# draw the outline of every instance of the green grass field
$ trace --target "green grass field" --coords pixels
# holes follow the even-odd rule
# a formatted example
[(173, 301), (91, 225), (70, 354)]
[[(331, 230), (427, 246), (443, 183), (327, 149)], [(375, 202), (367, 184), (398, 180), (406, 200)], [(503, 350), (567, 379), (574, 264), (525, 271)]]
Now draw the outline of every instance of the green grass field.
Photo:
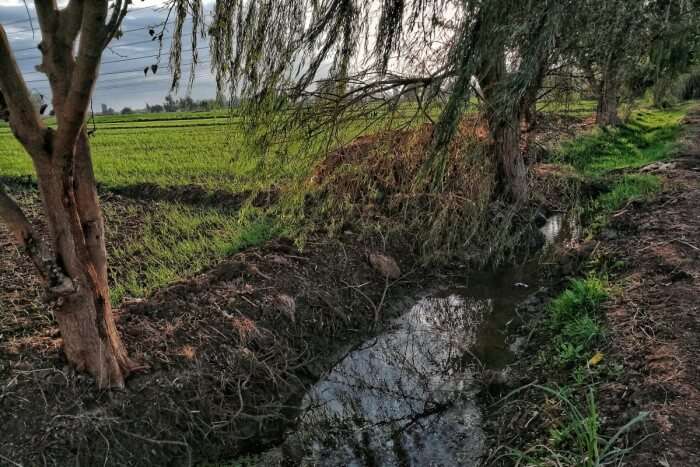
[[(151, 183), (163, 186), (195, 184), (207, 189), (222, 189), (236, 191), (266, 186), (272, 179), (258, 170), (258, 159), (238, 151), (243, 147), (239, 121), (228, 119), (226, 113), (175, 114), (142, 114), (96, 117), (95, 122), (97, 130), (91, 138), (96, 175), (99, 183), (107, 188), (126, 187), (142, 183)], [(0, 128), (0, 139), (2, 146), (0, 161), (0, 174), (7, 177), (27, 176), (33, 174), (31, 162), (18, 142), (12, 136), (8, 127)], [(275, 178), (296, 174), (301, 167), (295, 164), (286, 164), (282, 168), (287, 170), (286, 174), (274, 174)]]

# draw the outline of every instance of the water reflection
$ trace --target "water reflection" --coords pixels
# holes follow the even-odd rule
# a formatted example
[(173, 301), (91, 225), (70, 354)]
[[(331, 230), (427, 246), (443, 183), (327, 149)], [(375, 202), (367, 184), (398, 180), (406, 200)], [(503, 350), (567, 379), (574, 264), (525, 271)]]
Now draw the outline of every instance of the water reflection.
[(544, 236), (546, 244), (549, 245), (555, 243), (561, 232), (564, 218), (561, 214), (557, 214), (548, 218), (544, 226), (542, 226), (540, 230)]
[[(540, 285), (540, 267), (536, 261), (490, 273), (470, 275), (468, 285), (448, 295), (423, 299), (392, 325), (391, 330), (367, 342), (347, 355), (319, 382), (305, 396), (296, 432), (287, 439), (296, 459), (302, 451), (306, 456), (300, 464), (308, 466), (478, 466), (484, 443), (480, 413), (474, 397), (472, 366), (476, 357), (488, 368), (504, 368), (514, 357), (506, 342), (504, 330), (509, 322), (515, 318), (515, 306)], [(575, 216), (554, 215), (541, 229), (550, 247), (577, 241), (580, 230)]]
[(480, 324), (491, 309), (491, 300), (469, 300), (453, 295), (443, 298), (425, 298), (394, 323), (393, 330), (372, 340), (345, 356), (325, 378), (312, 388), (304, 400), (304, 410), (295, 442), (304, 445), (308, 453), (303, 465), (348, 466), (380, 465), (385, 466), (462, 466), (477, 465), (483, 442), (478, 408), (472, 398), (470, 360), (464, 358), (475, 341)]
[(546, 245), (551, 245), (563, 243), (567, 247), (577, 242), (580, 238), (580, 226), (577, 218), (572, 212), (566, 215), (560, 214), (556, 214), (548, 218), (544, 226), (541, 227), (540, 230), (544, 236)]

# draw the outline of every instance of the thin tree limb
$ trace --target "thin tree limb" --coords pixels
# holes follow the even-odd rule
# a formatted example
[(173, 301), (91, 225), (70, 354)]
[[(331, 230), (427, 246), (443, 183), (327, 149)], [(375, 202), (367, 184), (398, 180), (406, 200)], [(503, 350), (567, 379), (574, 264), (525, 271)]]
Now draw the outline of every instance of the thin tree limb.
[(65, 295), (75, 292), (75, 287), (71, 279), (65, 275), (57, 262), (46, 254), (48, 250), (36, 233), (19, 206), (5, 191), (0, 185), (0, 218), (5, 224), (13, 235), (17, 244), (30, 258), (37, 268), (43, 279), (48, 283), (49, 291), (56, 295)]
[(20, 142), (27, 148), (43, 144), (45, 126), (31, 100), (30, 94), (13, 54), (4, 27), (0, 26), (0, 89), (9, 113), (9, 121), (11, 129)]
[(107, 37), (105, 22), (107, 15), (107, 0), (94, 0), (84, 4), (82, 14), (82, 23), (80, 31), (80, 42), (76, 62), (70, 81), (70, 87), (64, 105), (65, 111), (59, 117), (59, 123), (56, 138), (56, 146), (60, 148), (68, 148), (72, 149), (84, 122), (89, 102), (96, 82), (103, 48), (103, 44)]

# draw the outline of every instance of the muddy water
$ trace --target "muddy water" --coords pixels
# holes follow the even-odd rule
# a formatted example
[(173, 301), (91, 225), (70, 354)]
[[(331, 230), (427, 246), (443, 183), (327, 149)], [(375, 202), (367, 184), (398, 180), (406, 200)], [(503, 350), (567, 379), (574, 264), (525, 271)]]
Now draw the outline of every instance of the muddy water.
[[(429, 292), (389, 327), (389, 331), (364, 343), (344, 356), (305, 396), (298, 426), (285, 443), (303, 456), (302, 465), (343, 466), (476, 466), (483, 452), (484, 437), (481, 427), (481, 414), (475, 399), (476, 385), (473, 377), (479, 367), (502, 368), (514, 359), (514, 354), (507, 344), (504, 332), (507, 322), (515, 318), (515, 306), (540, 286), (540, 266), (534, 262), (512, 269), (470, 277), (466, 286)], [(566, 224), (564, 218), (555, 216), (541, 229), (549, 245), (558, 241)]]

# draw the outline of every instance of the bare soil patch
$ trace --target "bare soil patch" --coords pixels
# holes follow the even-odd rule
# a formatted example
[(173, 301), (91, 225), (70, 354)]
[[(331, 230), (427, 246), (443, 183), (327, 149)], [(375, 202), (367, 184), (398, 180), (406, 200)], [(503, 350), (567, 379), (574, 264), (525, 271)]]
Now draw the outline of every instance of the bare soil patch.
[(629, 378), (624, 385), (608, 388), (604, 408), (617, 415), (636, 410), (651, 411), (653, 423), (647, 429), (651, 436), (644, 441), (630, 460), (630, 465), (647, 466), (670, 465), (685, 466), (700, 465), (700, 210), (700, 110), (695, 110), (685, 120), (685, 137), (679, 157), (668, 163), (655, 164), (644, 169), (662, 176), (666, 179), (664, 192), (652, 203), (631, 205), (614, 217), (611, 227), (622, 234), (618, 239), (605, 241), (603, 245), (608, 253), (628, 261), (621, 281), (624, 285), (622, 295), (608, 307), (608, 319), (613, 333), (614, 355), (624, 362)]
[[(350, 246), (352, 242), (309, 241), (302, 253), (290, 241), (278, 240), (262, 247), (249, 249), (190, 279), (174, 284), (146, 299), (127, 303), (117, 312), (118, 328), (133, 358), (145, 366), (143, 371), (129, 380), (125, 393), (98, 392), (90, 378), (69, 368), (60, 350), (60, 336), (48, 310), (34, 291), (38, 289), (29, 268), (21, 269), (21, 259), (3, 254), (3, 307), (8, 302), (12, 309), (3, 311), (0, 346), (0, 411), (5, 422), (0, 427), (0, 464), (9, 463), (60, 465), (190, 465), (198, 462), (226, 460), (246, 452), (256, 452), (278, 443), (291, 422), (304, 389), (330, 365), (339, 352), (372, 331), (376, 319), (391, 318), (398, 296), (406, 297), (406, 275), (391, 283), (369, 264), (364, 249)], [(2, 243), (9, 242), (3, 231)]]

